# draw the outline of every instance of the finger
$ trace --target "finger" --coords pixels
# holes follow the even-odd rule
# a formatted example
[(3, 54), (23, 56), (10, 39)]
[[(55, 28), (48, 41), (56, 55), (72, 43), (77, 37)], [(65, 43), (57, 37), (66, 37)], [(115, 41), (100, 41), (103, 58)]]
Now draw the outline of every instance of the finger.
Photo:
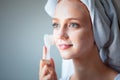
[(45, 66), (44, 66), (43, 70), (42, 68), (41, 79), (39, 80), (57, 80), (57, 76), (55, 70), (51, 65), (51, 67), (47, 65)]
[(50, 69), (49, 67), (49, 72), (52, 76), (52, 80), (57, 80), (57, 75), (55, 70), (55, 66), (53, 58), (50, 59), (51, 65)]
[(55, 66), (53, 58), (50, 59), (51, 66), (55, 69)]
[(43, 79), (48, 73), (47, 65), (46, 65), (41, 69), (40, 78), (41, 79)]
[(52, 67), (50, 68), (49, 69), (49, 75), (48, 73), (45, 77), (44, 76), (45, 80), (57, 80), (57, 76), (55, 71)]
[(43, 68), (45, 64), (43, 60), (40, 60), (40, 63), (39, 74), (41, 73), (42, 69)]
[(42, 70), (42, 64), (43, 66), (42, 61), (43, 60), (40, 60), (40, 64), (39, 73), (40, 74)]
[(49, 67), (48, 72), (48, 74), (44, 76), (44, 80), (58, 80), (53, 78), (56, 76), (54, 75), (55, 73), (53, 72), (55, 72), (52, 67)]
[(54, 80), (52, 75), (50, 74), (49, 74), (45, 76), (43, 80)]
[(43, 55), (42, 59), (46, 59), (47, 51), (47, 50), (46, 46), (43, 46)]

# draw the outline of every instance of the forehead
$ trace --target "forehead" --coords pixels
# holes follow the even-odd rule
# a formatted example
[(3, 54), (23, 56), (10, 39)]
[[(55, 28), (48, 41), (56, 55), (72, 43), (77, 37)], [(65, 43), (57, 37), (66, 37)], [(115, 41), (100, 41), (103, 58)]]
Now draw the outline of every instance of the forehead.
[(86, 6), (79, 0), (60, 0), (57, 5), (55, 10), (54, 17), (62, 17), (60, 18), (65, 17), (77, 17), (78, 18), (79, 17), (80, 18), (88, 15), (89, 13), (89, 12)]

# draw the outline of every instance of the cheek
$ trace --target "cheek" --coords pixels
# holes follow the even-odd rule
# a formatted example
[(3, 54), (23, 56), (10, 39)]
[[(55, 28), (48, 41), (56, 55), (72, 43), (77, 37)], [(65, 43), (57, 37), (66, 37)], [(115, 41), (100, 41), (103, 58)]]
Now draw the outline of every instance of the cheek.
[(73, 45), (74, 50), (80, 52), (84, 52), (89, 49), (90, 49), (93, 44), (93, 38), (91, 33), (87, 31), (80, 31), (82, 32), (77, 32), (72, 34), (71, 32), (71, 35), (70, 40), (71, 40), (74, 46)]
[(72, 42), (72, 43), (77, 45), (83, 43), (85, 40), (86, 42), (86, 35), (84, 34), (87, 34), (83, 31), (81, 31), (71, 32), (73, 31), (69, 32), (69, 37)]
[(53, 31), (53, 35), (55, 44), (56, 46), (57, 41), (58, 37), (57, 39), (58, 36), (56, 31)]

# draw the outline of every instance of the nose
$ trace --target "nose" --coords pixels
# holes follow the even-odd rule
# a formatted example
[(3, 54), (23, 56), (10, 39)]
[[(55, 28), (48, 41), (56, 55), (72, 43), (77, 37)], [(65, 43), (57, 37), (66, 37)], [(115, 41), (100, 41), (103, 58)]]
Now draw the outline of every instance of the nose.
[(61, 28), (57, 31), (57, 35), (59, 39), (67, 39), (68, 37), (67, 29), (65, 28)]

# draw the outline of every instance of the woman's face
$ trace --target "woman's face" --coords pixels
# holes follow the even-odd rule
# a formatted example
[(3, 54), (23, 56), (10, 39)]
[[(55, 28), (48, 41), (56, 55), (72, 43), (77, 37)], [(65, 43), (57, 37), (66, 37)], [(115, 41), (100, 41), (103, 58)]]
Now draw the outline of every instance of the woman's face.
[[(81, 4), (80, 0), (61, 0), (57, 5), (56, 10), (55, 8), (55, 13), (52, 21), (54, 30), (53, 29), (54, 40), (55, 38), (55, 43), (57, 47), (60, 52), (62, 57), (65, 59), (79, 58), (84, 56), (89, 54), (92, 49), (92, 48), (94, 44), (92, 29), (91, 25), (90, 16), (86, 6), (82, 3)], [(82, 54), (83, 56), (81, 56)]]

